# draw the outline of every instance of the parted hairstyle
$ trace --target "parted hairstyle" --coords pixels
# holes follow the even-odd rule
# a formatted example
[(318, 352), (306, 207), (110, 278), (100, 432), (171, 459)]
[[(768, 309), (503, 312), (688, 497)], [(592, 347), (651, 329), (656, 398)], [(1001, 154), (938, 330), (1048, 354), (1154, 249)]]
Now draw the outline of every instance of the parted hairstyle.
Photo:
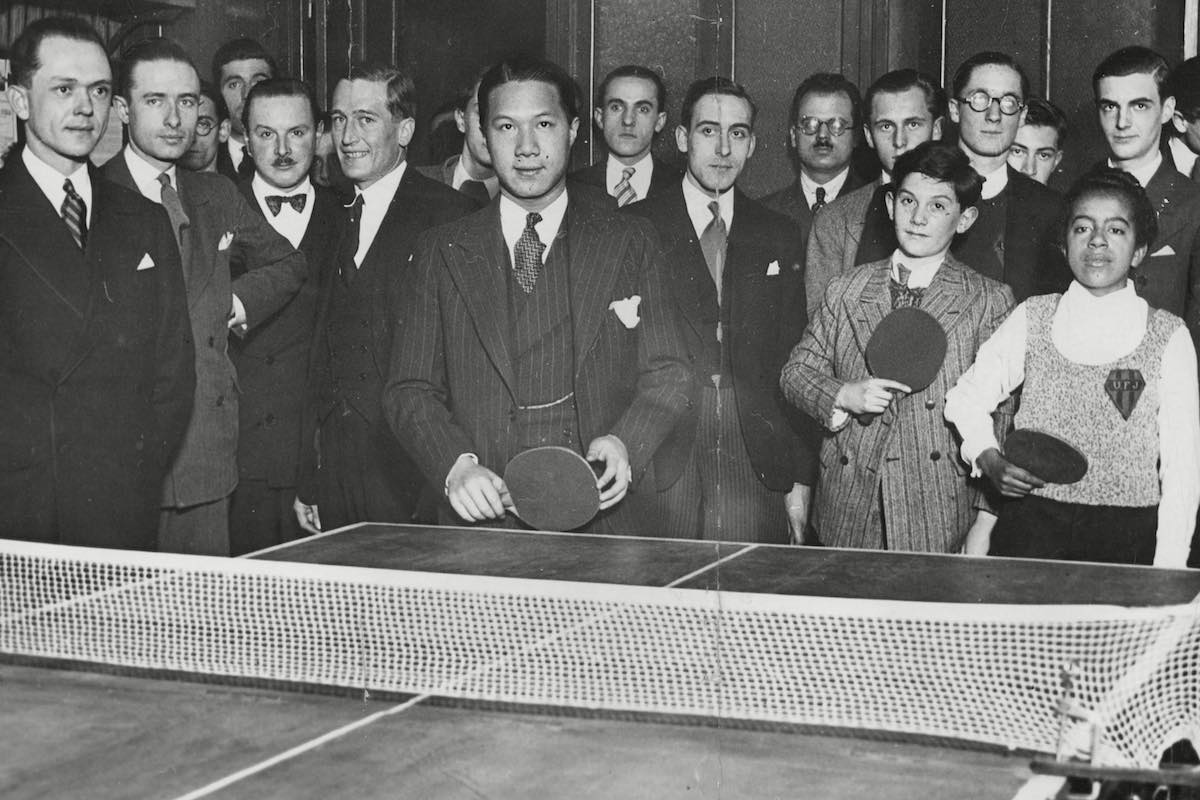
[(1200, 118), (1200, 56), (1187, 59), (1177, 66), (1169, 75), (1167, 93), (1176, 98), (1176, 110), (1190, 123)]
[(91, 25), (79, 18), (51, 16), (39, 19), (26, 26), (10, 47), (9, 57), (10, 63), (10, 79), (14, 83), (30, 89), (32, 77), (41, 66), (39, 55), (40, 44), (47, 38), (58, 37), (80, 42), (97, 44), (107, 55), (107, 49), (100, 35)]
[(892, 173), (893, 179), (892, 185), (898, 191), (905, 178), (912, 174), (922, 174), (931, 179), (951, 184), (961, 209), (965, 210), (976, 205), (980, 200), (983, 180), (972, 167), (966, 154), (954, 143), (930, 140), (897, 157)]
[(746, 101), (751, 111), (751, 128), (757, 116), (757, 108), (753, 100), (743, 86), (727, 78), (716, 76), (695, 80), (687, 90), (683, 100), (679, 124), (687, 129), (691, 129), (693, 109), (703, 96), (712, 95), (724, 95), (740, 98)]
[(1065, 218), (1060, 230), (1064, 240), (1074, 217), (1076, 204), (1084, 198), (1097, 195), (1113, 197), (1123, 201), (1129, 210), (1136, 246), (1151, 246), (1158, 233), (1157, 216), (1153, 206), (1141, 184), (1130, 173), (1104, 165), (1096, 167), (1079, 178), (1069, 189), (1064, 200)]
[(1028, 126), (1052, 127), (1056, 132), (1057, 140), (1056, 146), (1061, 149), (1068, 133), (1068, 125), (1065, 115), (1057, 106), (1042, 98), (1029, 98), (1026, 106), (1027, 110), (1024, 124)]
[(218, 122), (222, 122), (230, 118), (227, 105), (222, 94), (219, 90), (212, 82), (202, 79), (200, 82), (200, 96), (209, 100), (213, 103), (215, 112)]
[(158, 61), (172, 61), (189, 65), (195, 72), (195, 65), (187, 51), (175, 41), (162, 37), (156, 37), (137, 42), (123, 53), (118, 63), (116, 93), (127, 101), (131, 99), (133, 73), (139, 64)]
[(1019, 76), (1021, 95), (1022, 101), (1030, 95), (1030, 85), (1028, 77), (1023, 68), (1008, 54), (997, 51), (985, 51), (972, 55), (961, 64), (955, 73), (952, 84), (953, 98), (962, 99), (962, 95), (969, 84), (974, 70), (978, 67), (992, 65), (1007, 67), (1013, 69)]
[(947, 104), (945, 92), (937, 82), (925, 73), (909, 68), (903, 68), (886, 73), (878, 78), (869, 86), (863, 102), (864, 113), (869, 124), (874, 98), (880, 94), (899, 94), (914, 88), (920, 89), (924, 95), (926, 107), (933, 122), (945, 117)]
[(794, 92), (790, 110), (789, 125), (797, 125), (799, 109), (807, 95), (831, 95), (844, 94), (851, 104), (852, 124), (855, 133), (860, 129), (862, 118), (862, 98), (856, 85), (841, 74), (825, 72), (817, 72), (804, 79)]
[(522, 54), (501, 61), (489, 68), (482, 77), (478, 91), (478, 98), (481, 126), (486, 132), (490, 103), (490, 94), (498, 87), (507, 83), (532, 81), (545, 83), (555, 88), (568, 121), (578, 119), (579, 95), (575, 82), (563, 68), (550, 61)]
[(275, 58), (258, 41), (243, 37), (228, 41), (221, 45), (213, 55), (211, 66), (213, 81), (220, 85), (221, 79), (221, 68), (225, 65), (234, 61), (257, 59), (265, 61), (269, 67), (272, 77), (278, 74), (278, 68)]
[(243, 105), (241, 122), (244, 130), (249, 131), (250, 127), (249, 122), (251, 108), (253, 101), (260, 99), (284, 97), (300, 97), (307, 101), (311, 112), (315, 130), (320, 117), (320, 109), (313, 91), (309, 84), (299, 79), (287, 78), (272, 78), (258, 83), (249, 92)]
[(1171, 94), (1166, 84), (1170, 73), (1168, 62), (1162, 55), (1151, 49), (1140, 45), (1132, 45), (1117, 50), (1105, 57), (1096, 68), (1093, 74), (1093, 91), (1098, 96), (1100, 80), (1109, 77), (1122, 77), (1137, 74), (1150, 74), (1155, 82), (1161, 101)]
[(415, 85), (411, 77), (405, 72), (393, 65), (370, 63), (352, 66), (345, 80), (351, 81), (358, 80), (383, 83), (386, 85), (386, 107), (393, 120), (415, 118), (417, 109)]
[(649, 81), (655, 86), (657, 107), (656, 112), (666, 112), (667, 90), (662, 76), (658, 72), (640, 65), (628, 64), (616, 68), (607, 74), (597, 89), (595, 103), (596, 108), (604, 107), (608, 89), (612, 82), (619, 78), (637, 78)]

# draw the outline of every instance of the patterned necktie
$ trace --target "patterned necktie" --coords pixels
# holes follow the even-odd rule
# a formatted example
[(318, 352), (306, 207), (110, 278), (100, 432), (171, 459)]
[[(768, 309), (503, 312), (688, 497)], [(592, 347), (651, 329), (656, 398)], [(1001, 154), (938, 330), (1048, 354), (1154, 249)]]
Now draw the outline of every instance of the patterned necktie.
[(363, 196), (360, 192), (351, 204), (345, 207), (347, 211), (347, 221), (339, 247), (337, 262), (341, 276), (347, 285), (352, 282), (357, 273), (357, 266), (355, 262), (355, 256), (358, 251), (361, 221), (361, 214), (364, 203)]
[(636, 169), (632, 167), (625, 167), (622, 171), (622, 178), (616, 186), (614, 195), (619, 208), (638, 200), (638, 195), (636, 191), (632, 186), (630, 182), (631, 178), (635, 173)]
[(66, 179), (62, 188), (66, 194), (60, 210), (60, 213), (77, 245), (82, 249), (86, 247), (87, 231), (87, 218), (86, 205), (82, 198), (77, 192), (70, 179)]
[(290, 205), (296, 213), (302, 213), (306, 205), (307, 194), (297, 194), (292, 196), (277, 195), (265, 196), (266, 203), (273, 216), (278, 216), (284, 203)]
[(239, 163), (237, 170), (238, 177), (246, 179), (250, 178), (254, 175), (255, 169), (253, 160), (250, 156), (247, 145), (242, 145), (242, 159)]
[(916, 307), (920, 305), (925, 289), (910, 288), (908, 284), (912, 272), (903, 265), (897, 264), (897, 270), (898, 278), (892, 278), (889, 285), (893, 309), (905, 307)]
[(458, 191), (480, 204), (485, 205), (490, 202), (491, 197), (484, 182), (472, 179), (467, 179), (459, 186)]
[(545, 250), (545, 245), (541, 242), (535, 229), (535, 225), (541, 221), (541, 215), (535, 212), (527, 213), (526, 225), (514, 248), (514, 275), (522, 290), (528, 295), (532, 292), (538, 279), (542, 265), (542, 255)]
[(817, 187), (815, 190), (815, 201), (810, 211), (814, 214), (822, 208), (826, 203), (826, 189), (823, 187)]
[(708, 267), (717, 289), (719, 305), (721, 301), (723, 266), (726, 253), (727, 231), (724, 220), (721, 216), (718, 202), (714, 200), (708, 204), (708, 208), (712, 214), (712, 219), (702, 233), (700, 240), (702, 250)]
[(171, 222), (177, 245), (181, 247), (182, 229), (190, 225), (190, 221), (183, 209), (178, 192), (172, 184), (170, 176), (167, 172), (161, 172), (157, 179), (161, 186), (161, 202), (166, 211)]

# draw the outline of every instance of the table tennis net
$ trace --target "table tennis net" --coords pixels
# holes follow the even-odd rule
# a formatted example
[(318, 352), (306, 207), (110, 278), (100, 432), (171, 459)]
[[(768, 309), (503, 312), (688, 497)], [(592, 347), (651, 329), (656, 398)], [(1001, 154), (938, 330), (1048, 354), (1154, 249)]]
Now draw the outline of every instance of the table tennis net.
[(1156, 766), (1162, 749), (1180, 739), (1200, 740), (1200, 605), (1137, 609), (1096, 606), (1016, 606), (886, 602), (511, 579), (71, 548), (0, 540), (0, 654), (129, 668), (563, 708), (694, 716), (722, 720), (843, 728), (955, 739), (1050, 753), (1058, 743), (1063, 667), (1071, 665), (1077, 674), (1073, 699), (1103, 730), (1096, 761), (1111, 766)]

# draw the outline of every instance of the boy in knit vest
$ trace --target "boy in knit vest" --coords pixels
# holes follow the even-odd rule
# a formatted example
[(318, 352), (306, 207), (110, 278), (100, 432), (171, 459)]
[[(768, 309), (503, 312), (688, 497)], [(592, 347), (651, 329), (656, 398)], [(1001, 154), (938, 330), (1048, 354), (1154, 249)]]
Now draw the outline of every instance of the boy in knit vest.
[[(1134, 177), (1104, 167), (1081, 178), (1068, 194), (1065, 251), (1075, 279), (1064, 294), (1036, 296), (1024, 301), (982, 347), (975, 363), (947, 396), (945, 416), (963, 435), (962, 455), (976, 474), (985, 473), (1006, 498), (991, 538), (990, 554), (1182, 567), (1186, 564), (1200, 496), (1200, 416), (1195, 348), (1181, 319), (1138, 298), (1128, 274), (1144, 260), (1157, 229), (1154, 209)], [(989, 413), (1023, 383), (1022, 398), (1015, 426), (1042, 430), (1073, 444), (1088, 458), (1089, 470), (1081, 481), (1068, 485), (1048, 484), (1007, 461), (994, 435)]]
[[(975, 492), (955, 454), (957, 445), (952, 430), (942, 417), (942, 399), (1013, 306), (1012, 290), (958, 262), (948, 251), (956, 234), (966, 231), (974, 222), (982, 181), (955, 145), (929, 141), (897, 158), (893, 170), (894, 191), (886, 198), (899, 246), (892, 256), (840, 274), (831, 281), (823, 301), (784, 368), (780, 384), (787, 398), (829, 429), (822, 445), (815, 506), (811, 521), (817, 543), (833, 546), (941, 552), (959, 552), (974, 515)], [(938, 374), (927, 388), (917, 393), (896, 382), (870, 376), (863, 350), (878, 324), (896, 308), (915, 305), (932, 316), (946, 332), (947, 352)], [(882, 416), (865, 425), (874, 413)]]

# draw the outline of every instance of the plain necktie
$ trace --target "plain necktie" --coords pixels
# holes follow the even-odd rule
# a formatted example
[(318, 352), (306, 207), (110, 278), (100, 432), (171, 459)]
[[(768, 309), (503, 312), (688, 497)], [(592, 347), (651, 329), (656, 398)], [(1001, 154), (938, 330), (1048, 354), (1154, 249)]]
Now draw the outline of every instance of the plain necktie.
[(161, 202), (169, 217), (178, 246), (182, 247), (182, 229), (191, 223), (182, 206), (178, 192), (171, 182), (170, 175), (166, 172), (161, 172), (157, 179), (161, 186)]
[(297, 194), (292, 196), (276, 195), (265, 196), (266, 203), (273, 216), (278, 216), (284, 203), (289, 204), (296, 213), (302, 213), (306, 205), (307, 194)]
[(616, 186), (614, 195), (619, 208), (638, 200), (638, 195), (630, 181), (636, 170), (634, 167), (625, 167), (622, 171), (622, 177)]
[(242, 158), (238, 165), (237, 172), (239, 178), (250, 178), (254, 175), (255, 169), (253, 160), (250, 156), (247, 145), (242, 145)]
[(721, 297), (723, 268), (726, 251), (727, 237), (727, 231), (724, 221), (721, 216), (718, 202), (714, 200), (709, 203), (708, 207), (713, 216), (701, 235), (700, 242), (706, 262), (717, 289), (718, 299), (720, 305)]
[(468, 197), (482, 205), (487, 205), (490, 201), (491, 197), (484, 182), (472, 179), (467, 179), (459, 187), (459, 191)]
[(1193, 166), (1190, 173), (1191, 180), (1200, 182), (1200, 156), (1193, 162)]
[(816, 187), (815, 192), (815, 201), (810, 211), (815, 214), (819, 210), (826, 204), (826, 189), (823, 187)]
[(85, 249), (87, 236), (87, 224), (86, 205), (82, 198), (77, 192), (70, 179), (66, 179), (62, 188), (66, 194), (60, 212), (74, 240), (81, 249)]
[(919, 306), (925, 290), (908, 287), (911, 271), (903, 265), (897, 264), (897, 273), (899, 277), (890, 279), (890, 289), (893, 309), (905, 307), (912, 307)]
[(542, 219), (541, 215), (535, 212), (527, 213), (526, 225), (514, 248), (514, 275), (521, 289), (528, 295), (532, 292), (538, 279), (542, 265), (542, 255), (545, 250), (545, 245), (540, 241), (535, 227)]
[(364, 204), (363, 195), (359, 193), (347, 208), (347, 222), (340, 245), (337, 262), (343, 279), (347, 284), (351, 282), (357, 273), (357, 266), (354, 259), (358, 250), (362, 209)]

